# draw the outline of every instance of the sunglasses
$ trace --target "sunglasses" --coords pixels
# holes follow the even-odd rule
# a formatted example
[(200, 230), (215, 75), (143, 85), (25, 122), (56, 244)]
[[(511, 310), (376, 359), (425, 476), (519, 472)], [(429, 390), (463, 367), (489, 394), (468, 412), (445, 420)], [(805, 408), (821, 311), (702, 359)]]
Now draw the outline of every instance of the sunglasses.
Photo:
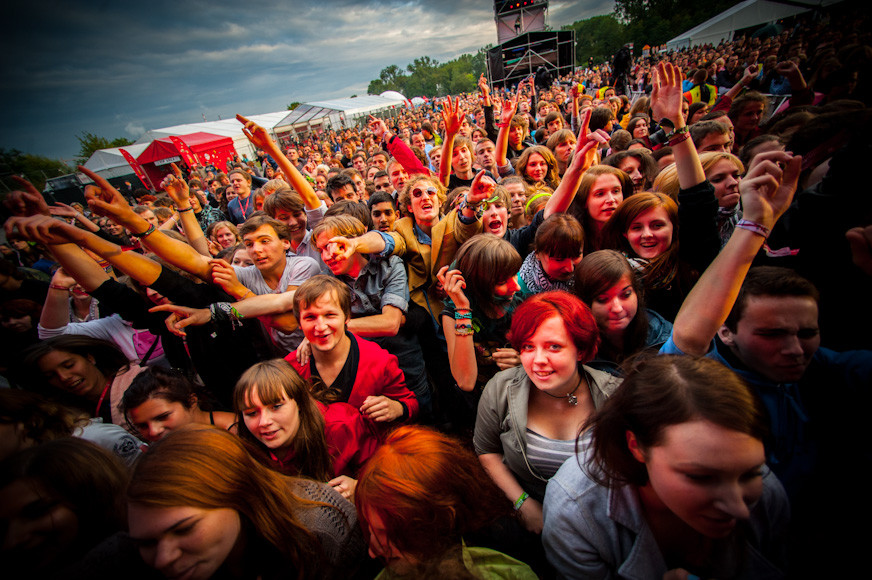
[(424, 189), (416, 189), (412, 190), (411, 195), (414, 198), (419, 198), (426, 194), (426, 195), (431, 196), (435, 195), (439, 192), (435, 187), (431, 186)]

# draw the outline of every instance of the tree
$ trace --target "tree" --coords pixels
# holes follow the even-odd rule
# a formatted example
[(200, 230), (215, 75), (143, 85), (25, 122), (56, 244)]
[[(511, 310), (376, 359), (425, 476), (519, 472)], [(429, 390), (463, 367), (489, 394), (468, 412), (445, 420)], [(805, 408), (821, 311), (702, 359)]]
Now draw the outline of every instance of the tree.
[(117, 147), (121, 147), (133, 144), (133, 141), (123, 137), (120, 137), (110, 141), (106, 138), (87, 132), (75, 136), (80, 144), (80, 149), (76, 161), (77, 164), (83, 164), (98, 150)]
[(579, 21), (564, 27), (564, 29), (574, 29), (576, 34), (576, 62), (580, 64), (587, 63), (591, 56), (596, 63), (608, 61), (627, 41), (627, 26), (618, 20), (614, 14), (602, 15)]
[(8, 150), (0, 147), (0, 173), (3, 177), (3, 192), (20, 187), (13, 181), (8, 178), (9, 174), (23, 176), (33, 183), (36, 188), (41, 191), (45, 188), (46, 179), (73, 173), (74, 170), (65, 163), (61, 161), (37, 155), (27, 154), (15, 149)]
[(292, 111), (302, 104), (303, 103), (297, 102), (291, 102), (291, 103), (287, 105), (287, 110)]

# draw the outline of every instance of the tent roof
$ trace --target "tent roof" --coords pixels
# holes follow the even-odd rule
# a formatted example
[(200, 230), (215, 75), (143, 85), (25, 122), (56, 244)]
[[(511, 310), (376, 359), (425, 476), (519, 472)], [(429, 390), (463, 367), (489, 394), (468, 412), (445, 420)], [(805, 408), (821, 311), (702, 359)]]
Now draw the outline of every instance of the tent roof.
[[(145, 133), (137, 140), (137, 144), (143, 143), (147, 144), (154, 140), (170, 136), (187, 135), (200, 132), (232, 138), (240, 137), (244, 138), (242, 131), (242, 124), (234, 118), (215, 121), (179, 125), (152, 130)], [(246, 116), (248, 119), (268, 129), (272, 129), (283, 117), (287, 115), (287, 111)]]
[[(190, 149), (196, 153), (216, 148), (221, 148), (234, 145), (232, 138), (202, 132), (198, 132), (187, 135), (177, 135)], [(137, 158), (138, 163), (145, 163), (154, 162), (174, 157), (179, 155), (179, 151), (169, 138), (154, 139)]]
[[(96, 151), (86, 162), (84, 166), (106, 178), (110, 178), (133, 173), (132, 169), (121, 154), (118, 148), (110, 148)], [(147, 148), (148, 143), (142, 144), (135, 144), (123, 147), (135, 158)]]
[(367, 95), (365, 96), (304, 103), (286, 115), (275, 127), (280, 128), (309, 123), (313, 121), (336, 115), (352, 118), (394, 106), (404, 105), (405, 99), (389, 98), (381, 96)]
[(745, 0), (691, 29), (682, 33), (666, 43), (667, 49), (677, 49), (704, 44), (718, 44), (723, 40), (730, 41), (735, 31), (754, 26), (771, 22), (811, 10), (815, 8), (825, 6), (836, 3), (842, 0), (821, 0), (814, 2), (792, 0), (788, 3), (784, 3), (777, 0)]

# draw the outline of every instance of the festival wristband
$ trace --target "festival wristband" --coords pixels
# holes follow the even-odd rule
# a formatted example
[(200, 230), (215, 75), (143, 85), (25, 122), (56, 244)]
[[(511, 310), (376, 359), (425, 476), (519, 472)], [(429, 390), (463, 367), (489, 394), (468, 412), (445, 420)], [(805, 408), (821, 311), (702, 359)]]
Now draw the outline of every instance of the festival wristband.
[(745, 229), (763, 237), (766, 240), (770, 234), (770, 229), (762, 225), (752, 221), (743, 219), (738, 221), (735, 227)]
[(459, 320), (466, 319), (471, 320), (472, 316), (470, 310), (459, 309), (460, 310), (456, 310), (454, 316), (455, 320)]
[(181, 209), (177, 209), (178, 213), (183, 213), (189, 211), (193, 211), (193, 207), (191, 206), (187, 207), (189, 208)]
[(519, 498), (515, 501), (513, 506), (515, 511), (519, 511), (525, 501), (529, 498), (529, 494), (523, 491)]
[(474, 334), (474, 330), (471, 325), (455, 325), (455, 336), (469, 336)]
[(483, 215), (485, 207), (483, 203), (479, 203), (474, 205), (468, 203), (466, 196), (460, 201), (458, 208), (462, 213), (464, 209), (469, 209), (474, 215), (477, 220), (481, 219)]
[(54, 284), (50, 284), (49, 288), (66, 292), (70, 292), (70, 288), (60, 285)]
[(678, 129), (675, 129), (667, 135), (667, 139), (670, 140), (680, 135), (689, 133), (689, 127), (690, 126), (686, 125)]
[(690, 138), (690, 134), (686, 132), (677, 135), (669, 139), (668, 143), (670, 147), (673, 147), (680, 143), (684, 142)]
[(143, 238), (155, 232), (156, 230), (155, 226), (152, 224), (150, 224), (148, 229), (144, 232), (140, 234), (133, 234), (135, 237), (139, 238)]

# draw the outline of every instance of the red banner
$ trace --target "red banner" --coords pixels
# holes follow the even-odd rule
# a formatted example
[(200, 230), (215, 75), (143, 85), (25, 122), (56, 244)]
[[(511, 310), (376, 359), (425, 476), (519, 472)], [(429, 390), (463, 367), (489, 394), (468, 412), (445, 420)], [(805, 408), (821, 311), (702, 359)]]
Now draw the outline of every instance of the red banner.
[(168, 136), (170, 140), (177, 149), (180, 155), (187, 165), (192, 169), (198, 166), (202, 165), (194, 152), (177, 136)]
[(155, 188), (135, 158), (128, 152), (122, 148), (118, 149), (146, 189), (157, 190)]

